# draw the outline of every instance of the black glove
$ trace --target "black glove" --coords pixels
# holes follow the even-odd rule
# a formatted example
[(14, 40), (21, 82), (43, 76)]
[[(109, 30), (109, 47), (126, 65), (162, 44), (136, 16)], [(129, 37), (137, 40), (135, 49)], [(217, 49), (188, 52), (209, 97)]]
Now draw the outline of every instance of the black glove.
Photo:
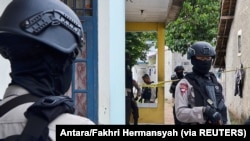
[(137, 101), (139, 98), (137, 95), (134, 100)]
[(140, 103), (142, 103), (143, 98), (141, 97), (139, 100)]
[(222, 123), (222, 117), (220, 113), (215, 110), (216, 109), (209, 107), (211, 106), (208, 106), (205, 108), (204, 115), (207, 119), (209, 123), (213, 124), (217, 124), (217, 125)]

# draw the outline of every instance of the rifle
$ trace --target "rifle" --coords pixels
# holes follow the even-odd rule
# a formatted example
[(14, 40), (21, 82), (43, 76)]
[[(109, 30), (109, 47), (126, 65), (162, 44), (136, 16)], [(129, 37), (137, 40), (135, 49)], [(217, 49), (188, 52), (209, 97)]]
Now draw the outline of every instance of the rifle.
[(207, 99), (207, 102), (209, 106), (205, 107), (208, 108), (210, 108), (208, 107), (213, 108), (210, 110), (215, 112), (213, 113), (212, 117), (219, 116), (220, 116), (220, 120), (218, 122), (208, 121), (208, 123), (216, 125), (222, 125), (223, 123), (223, 121), (221, 115), (217, 115), (221, 113), (218, 112), (218, 108), (214, 106), (214, 102), (210, 99)]
[[(219, 111), (221, 111), (224, 107), (223, 99), (221, 100), (220, 101), (218, 105), (217, 104), (216, 100), (215, 93), (213, 86), (206, 86), (206, 90), (208, 95), (209, 96), (205, 98), (207, 99), (206, 102), (207, 102), (209, 107), (212, 108), (212, 109), (215, 113), (213, 114), (216, 114), (217, 111), (219, 115), (220, 113)], [(222, 116), (220, 115), (220, 119), (221, 118), (218, 122), (219, 123), (216, 123), (218, 125), (222, 125), (223, 123)], [(217, 115), (214, 115), (212, 116), (216, 116)], [(216, 124), (214, 123), (212, 123), (214, 124)]]

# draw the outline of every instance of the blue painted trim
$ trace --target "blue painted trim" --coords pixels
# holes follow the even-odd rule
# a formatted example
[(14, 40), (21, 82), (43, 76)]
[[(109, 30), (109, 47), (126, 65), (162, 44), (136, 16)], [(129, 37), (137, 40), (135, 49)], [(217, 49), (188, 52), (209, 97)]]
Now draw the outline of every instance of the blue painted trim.
[(71, 67), (73, 67), (73, 71), (72, 78), (73, 78), (72, 85), (72, 96), (75, 103), (75, 94), (78, 93), (86, 93), (87, 95), (87, 117), (96, 123), (98, 122), (98, 46), (97, 41), (98, 43), (97, 28), (97, 0), (93, 0), (93, 16), (83, 16), (79, 17), (82, 22), (83, 20), (83, 28), (87, 35), (86, 40), (87, 38), (87, 56), (86, 60), (84, 59), (78, 59), (73, 63), (82, 62), (86, 62), (87, 72), (87, 86), (86, 90), (74, 90), (75, 86), (75, 82), (74, 79), (76, 74), (74, 73), (75, 71), (75, 64)]

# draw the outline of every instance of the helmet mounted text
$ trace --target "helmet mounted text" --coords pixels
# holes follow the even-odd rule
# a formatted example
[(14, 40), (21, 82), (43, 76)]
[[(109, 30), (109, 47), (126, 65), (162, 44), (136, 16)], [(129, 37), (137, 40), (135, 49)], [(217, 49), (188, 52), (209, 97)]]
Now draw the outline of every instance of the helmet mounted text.
[(61, 11), (53, 10), (51, 11), (47, 11), (40, 13), (36, 14), (22, 22), (20, 26), (25, 31), (32, 34), (37, 35), (44, 31), (47, 27), (52, 26), (61, 26), (65, 28), (71, 32), (76, 37), (78, 42), (80, 46), (83, 46), (84, 42), (83, 34), (81, 29), (81, 25), (79, 25), (72, 19), (62, 12)]

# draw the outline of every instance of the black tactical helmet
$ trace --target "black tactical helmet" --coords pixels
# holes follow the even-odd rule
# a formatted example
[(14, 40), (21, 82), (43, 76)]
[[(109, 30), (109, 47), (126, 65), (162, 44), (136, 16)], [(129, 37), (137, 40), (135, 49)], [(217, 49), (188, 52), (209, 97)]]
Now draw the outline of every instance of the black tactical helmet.
[(180, 65), (181, 66), (176, 66), (174, 70), (176, 73), (179, 69), (180, 70), (184, 71), (184, 67)]
[(82, 25), (78, 17), (72, 9), (71, 9), (65, 4), (59, 0), (13, 0), (6, 8), (0, 19), (0, 39), (1, 37), (1, 33), (7, 33), (20, 35), (36, 40), (45, 44), (64, 53), (69, 53), (78, 48), (82, 47), (85, 42), (85, 40), (83, 32)]
[(187, 55), (187, 59), (191, 59), (194, 56), (209, 56), (213, 58), (215, 57), (215, 50), (210, 43), (203, 41), (199, 41), (195, 43), (188, 49)]

